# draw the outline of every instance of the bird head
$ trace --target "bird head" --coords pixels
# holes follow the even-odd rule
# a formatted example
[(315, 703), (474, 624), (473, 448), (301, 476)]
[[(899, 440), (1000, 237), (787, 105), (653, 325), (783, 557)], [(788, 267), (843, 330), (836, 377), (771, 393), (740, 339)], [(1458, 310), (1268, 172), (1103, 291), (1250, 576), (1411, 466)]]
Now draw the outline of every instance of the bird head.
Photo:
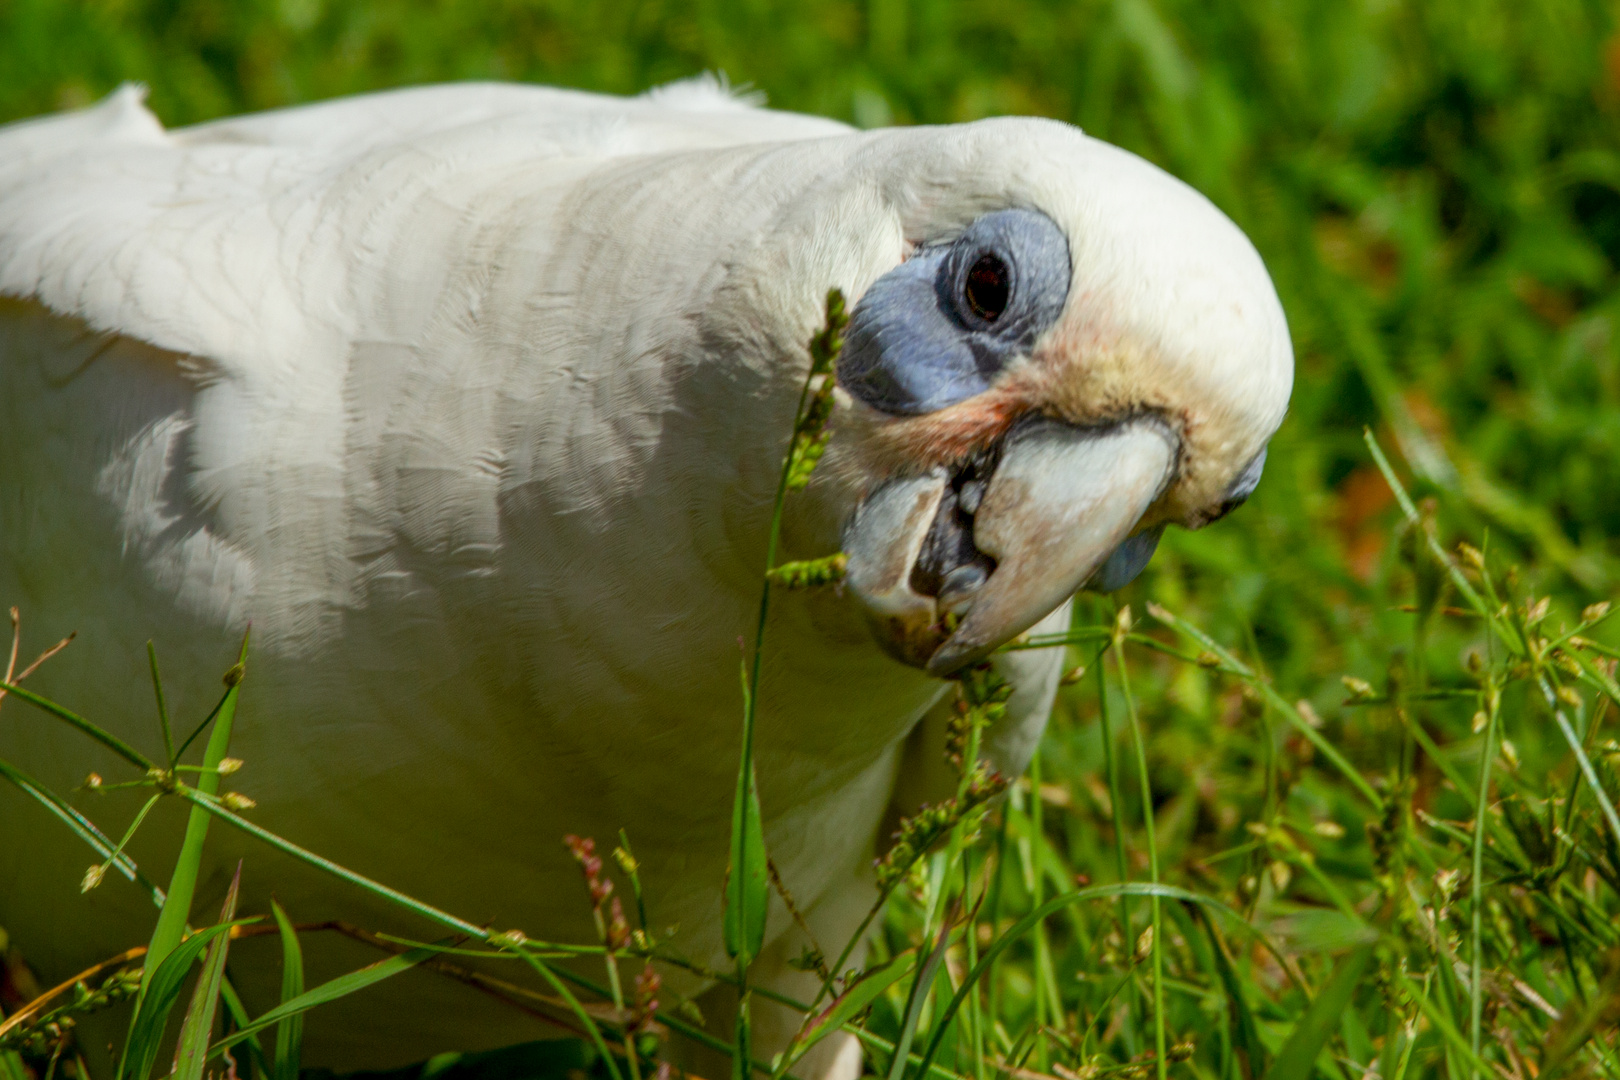
[(1039, 621), (1079, 589), (1117, 590), (1143, 569), (1167, 524), (1199, 529), (1243, 503), (1260, 480), (1267, 444), (1286, 411), (1294, 367), (1285, 316), (1261, 259), (1242, 232), (1198, 192), (1148, 162), (1064, 125), (1037, 121), (1005, 121), (936, 150), (894, 203), (900, 250), (856, 298), (836, 374), (842, 403), (834, 445), (861, 492), (842, 534), (850, 589), (882, 646), (898, 658), (941, 677), (975, 661)]

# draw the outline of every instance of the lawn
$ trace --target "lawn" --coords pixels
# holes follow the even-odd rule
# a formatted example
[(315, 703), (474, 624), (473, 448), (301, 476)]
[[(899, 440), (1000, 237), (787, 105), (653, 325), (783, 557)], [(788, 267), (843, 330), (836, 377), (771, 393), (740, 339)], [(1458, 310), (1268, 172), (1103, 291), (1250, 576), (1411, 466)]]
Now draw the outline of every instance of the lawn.
[[(1298, 367), (1290, 415), (1272, 444), (1264, 483), (1243, 510), (1199, 534), (1171, 530), (1146, 574), (1116, 597), (1084, 599), (1070, 638), (1074, 667), (1035, 763), (1004, 800), (946, 823), (938, 851), (898, 870), (870, 964), (898, 957), (891, 974), (851, 983), (849, 1019), (867, 1033), (869, 1071), (905, 1080), (934, 1062), (935, 1077), (1305, 1079), (1620, 1076), (1620, 729), (1615, 669), (1620, 633), (1602, 621), (1620, 578), (1620, 12), (1578, 0), (1267, 0), (1245, 5), (1166, 0), (803, 2), (760, 0), (332, 4), (317, 0), (9, 0), (0, 7), (0, 121), (90, 102), (128, 78), (149, 83), (153, 110), (170, 124), (421, 81), (496, 77), (630, 93), (709, 68), (764, 93), (773, 107), (826, 114), (861, 126), (955, 122), (1008, 113), (1055, 116), (1146, 156), (1201, 189), (1251, 235), (1271, 270), (1291, 322)], [(608, 1055), (570, 1044), (436, 1062), (418, 1072), (489, 1078), (648, 1067), (604, 1024)], [(53, 1035), (32, 1039), (0, 1068), (47, 1070)], [(965, 685), (969, 719), (995, 707), (993, 687)]]

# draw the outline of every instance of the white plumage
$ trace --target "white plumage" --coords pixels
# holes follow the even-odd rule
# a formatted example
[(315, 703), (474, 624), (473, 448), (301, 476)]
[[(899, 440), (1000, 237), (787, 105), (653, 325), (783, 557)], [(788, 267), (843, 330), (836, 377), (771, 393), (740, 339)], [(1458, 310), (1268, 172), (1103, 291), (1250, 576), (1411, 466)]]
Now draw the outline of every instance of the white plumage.
[[(629, 834), (644, 865), (656, 921), (696, 961), (719, 961), (719, 903), (740, 712), (737, 644), (756, 604), (770, 495), (825, 290), (857, 296), (914, 252), (1005, 206), (1038, 209), (1066, 233), (1074, 275), (1062, 317), (983, 394), (931, 415), (895, 419), (841, 395), (834, 449), (812, 488), (789, 504), (788, 558), (832, 552), (855, 505), (890, 476), (925, 473), (999, 437), (1029, 411), (1088, 426), (1152, 413), (1174, 444), (1175, 469), (1124, 524), (1207, 520), (1281, 419), (1292, 372), (1286, 328), (1263, 267), (1239, 232), (1196, 194), (1143, 162), (1056, 123), (1028, 119), (860, 134), (828, 120), (763, 111), (699, 80), (630, 100), (538, 88), (472, 84), (391, 92), (166, 132), (128, 87), (93, 109), (0, 129), (0, 604), (18, 604), (36, 641), (78, 629), (80, 642), (36, 677), (38, 688), (149, 748), (157, 743), (142, 644), (155, 638), (177, 712), (201, 716), (250, 621), (254, 644), (235, 749), (257, 821), (309, 847), (462, 916), (549, 937), (589, 937), (589, 907), (560, 836)], [(926, 795), (928, 712), (945, 685), (883, 654), (847, 595), (784, 597), (771, 624), (759, 734), (759, 770), (771, 853), (824, 938), (842, 940), (869, 901), (866, 872), (886, 807)], [(120, 881), (79, 897), (86, 852), (11, 792), (0, 792), (0, 921), (51, 976), (145, 939), (152, 910)], [(424, 974), (312, 1019), (312, 1043), (326, 1061), (372, 1065), (543, 1035), (533, 1022)], [(213, 888), (242, 854), (249, 905), (274, 890), (294, 917), (427, 932), (387, 908), (215, 828)], [(120, 767), (79, 737), (9, 703), (0, 719), (0, 752), (61, 790)], [(1012, 653), (1020, 694), (991, 751), (1004, 768), (1022, 768), (1045, 719), (1061, 656)], [(762, 976), (800, 990), (782, 959), (798, 951), (778, 910)], [(133, 853), (161, 877), (175, 830), (148, 825)], [(111, 798), (81, 804), (111, 824), (125, 811)]]

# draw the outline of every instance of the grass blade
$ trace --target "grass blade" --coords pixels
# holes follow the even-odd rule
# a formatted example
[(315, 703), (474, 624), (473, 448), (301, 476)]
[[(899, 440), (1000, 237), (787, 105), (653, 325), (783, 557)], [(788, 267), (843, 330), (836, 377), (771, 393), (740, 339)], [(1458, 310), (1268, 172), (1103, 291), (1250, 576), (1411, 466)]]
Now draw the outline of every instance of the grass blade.
[(740, 764), (731, 825), (730, 874), (727, 878), (723, 929), (727, 953), (745, 967), (763, 947), (769, 885), (761, 815), (751, 755)]
[[(211, 943), (180, 1030), (176, 1051), (175, 1080), (201, 1080), (207, 1058), (223, 981), (230, 940), (230, 934), (217, 935)], [(241, 865), (239, 861), (221, 911), (220, 922), (227, 925), (234, 917), (238, 900), (241, 877)]]
[[(928, 998), (937, 972), (950, 940), (951, 920), (948, 916), (942, 922), (935, 946), (917, 973), (909, 995), (888, 1076), (889, 1080), (902, 1080), (917, 1026), (924, 1005)], [(943, 1022), (936, 1033), (936, 1039), (943, 1036), (944, 1026)]]
[[(272, 911), (280, 933), (283, 969), (280, 1003), (284, 1005), (302, 995), (305, 989), (302, 952), (297, 933), (279, 903), (272, 900)], [(278, 1024), (271, 1080), (299, 1080), (303, 1019), (300, 1013), (288, 1016)]]
[[(209, 816), (194, 805), (190, 813), (179, 856), (170, 880), (169, 890), (151, 939), (140, 993), (144, 998), (153, 972), (180, 940), (185, 930), (199, 872), (209, 824)], [(220, 781), (217, 769), (229, 746), (248, 639), (244, 637), (238, 662), (226, 675), (227, 694), (219, 710), (204, 754), (203, 769), (197, 780), (197, 790), (211, 796), (217, 793)]]
[(1555, 693), (1544, 675), (1537, 678), (1537, 682), (1553, 714), (1560, 731), (1568, 744), (1617, 842), (1620, 843), (1620, 817), (1604, 789), (1588, 756), (1582, 746), (1581, 741), (1570, 724), (1564, 710), (1560, 708)]
[(202, 811), (225, 820), (228, 824), (274, 848), (322, 871), (435, 923), (481, 940), (491, 937), (488, 930), (450, 914), (348, 869), (300, 846), (234, 813), (210, 797), (205, 796), (197, 790), (180, 785), (177, 793)]
[(1296, 1023), (1265, 1076), (1267, 1080), (1310, 1080), (1318, 1057), (1330, 1037), (1340, 1024), (1342, 1014), (1350, 1005), (1363, 974), (1373, 954), (1374, 945), (1364, 945), (1341, 961), (1334, 973), (1305, 1013)]
[(1212, 920), (1202, 908), (1193, 905), (1192, 912), (1202, 924), (1209, 939), (1214, 965), (1233, 1012), (1232, 1022), (1234, 1043), (1245, 1059), (1245, 1075), (1251, 1077), (1263, 1076), (1266, 1068), (1266, 1053), (1255, 1018), (1226, 948)]
[(331, 980), (281, 1003), (244, 1027), (215, 1043), (208, 1053), (212, 1057), (272, 1026), (315, 1007), (348, 996), (409, 969), (434, 955), (437, 950), (430, 948), (420, 948), (390, 957)]
[(139, 998), (117, 1074), (118, 1080), (146, 1080), (156, 1059), (167, 1020), (192, 965), (212, 940), (235, 926), (258, 920), (244, 919), (199, 930), (177, 945), (157, 967), (147, 984), (145, 993)]
[[(221, 999), (226, 1007), (231, 1022), (235, 1028), (244, 1027), (251, 1022), (249, 1015), (233, 985), (228, 971), (221, 985)], [(270, 1073), (269, 1063), (265, 1058), (256, 1036), (247, 1039), (245, 1045), (250, 1059), (253, 1080), (268, 1080)]]
[(906, 953), (864, 973), (841, 994), (820, 1014), (812, 1019), (796, 1039), (776, 1071), (777, 1076), (783, 1074), (811, 1048), (828, 1035), (836, 1031), (870, 1005), (884, 992), (911, 970)]

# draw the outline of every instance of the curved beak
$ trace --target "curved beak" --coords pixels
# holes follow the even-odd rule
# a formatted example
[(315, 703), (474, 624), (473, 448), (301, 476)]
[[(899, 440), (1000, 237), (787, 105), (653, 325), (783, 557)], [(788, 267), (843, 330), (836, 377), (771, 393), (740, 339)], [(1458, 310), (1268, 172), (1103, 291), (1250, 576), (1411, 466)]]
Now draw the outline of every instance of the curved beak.
[[(1145, 417), (1102, 428), (1082, 428), (1047, 420), (1019, 426), (1005, 438), (989, 482), (952, 476), (943, 470), (884, 483), (862, 502), (845, 533), (849, 584), (868, 615), (879, 641), (896, 657), (941, 677), (981, 658), (1043, 618), (1095, 575), (1128, 538), (1173, 474), (1178, 452), (1176, 436), (1157, 418)], [(1142, 534), (1149, 552), (1156, 535)]]

